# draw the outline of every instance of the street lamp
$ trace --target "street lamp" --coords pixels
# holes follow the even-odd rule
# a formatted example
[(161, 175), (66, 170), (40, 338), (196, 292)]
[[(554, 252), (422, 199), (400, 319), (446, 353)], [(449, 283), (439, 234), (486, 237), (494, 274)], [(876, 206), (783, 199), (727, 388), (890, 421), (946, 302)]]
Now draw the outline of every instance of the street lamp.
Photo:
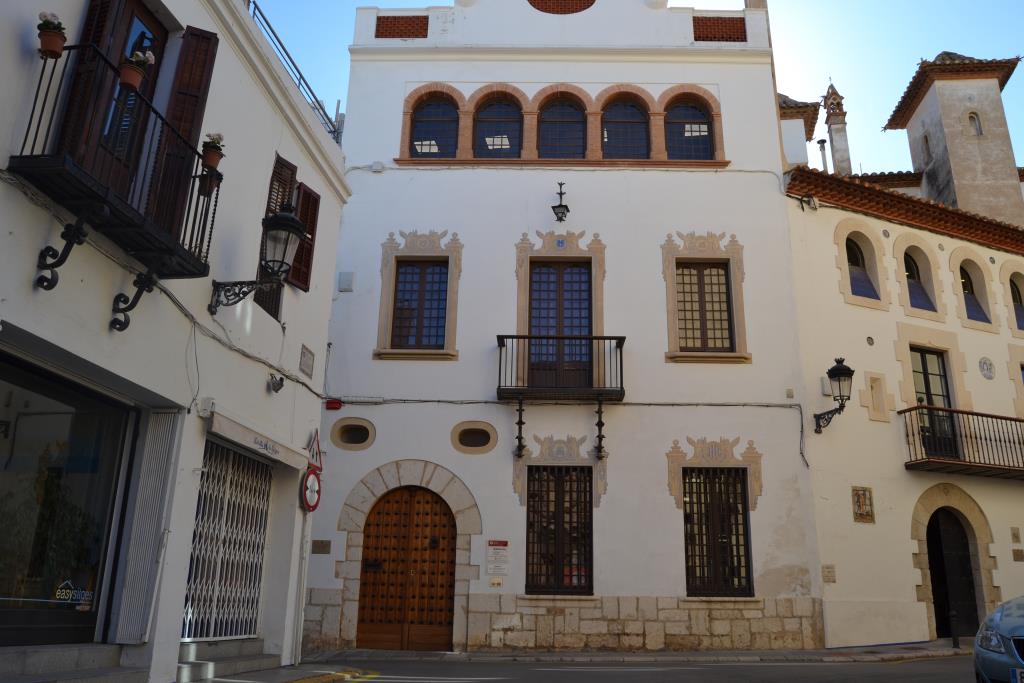
[(260, 271), (258, 280), (221, 282), (213, 281), (213, 292), (208, 309), (211, 315), (215, 315), (220, 306), (231, 306), (236, 305), (257, 289), (269, 289), (280, 286), (292, 265), (299, 246), (306, 235), (305, 226), (294, 213), (294, 208), (286, 203), (280, 207), (280, 211), (264, 218), (260, 252)]
[(560, 203), (551, 207), (557, 222), (564, 222), (570, 210), (568, 206), (563, 201), (565, 193), (563, 190), (564, 184), (563, 182), (558, 182), (559, 190), (558, 194)]
[(850, 398), (852, 385), (852, 379), (855, 371), (846, 365), (843, 358), (835, 358), (835, 364), (826, 373), (830, 383), (833, 400), (839, 404), (836, 408), (822, 413), (814, 414), (815, 424), (815, 433), (821, 433), (823, 428), (828, 426), (835, 416), (842, 413), (847, 402)]

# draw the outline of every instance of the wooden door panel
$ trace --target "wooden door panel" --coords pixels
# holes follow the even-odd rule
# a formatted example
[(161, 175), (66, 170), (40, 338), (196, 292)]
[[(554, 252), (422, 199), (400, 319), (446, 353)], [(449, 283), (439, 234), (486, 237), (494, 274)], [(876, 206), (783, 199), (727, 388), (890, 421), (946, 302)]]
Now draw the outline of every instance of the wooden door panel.
[(454, 518), (447, 504), (436, 494), (426, 489), (407, 487), (392, 491), (379, 500), (368, 516), (364, 531), (357, 647), (376, 649), (451, 650), (454, 614), (454, 599), (456, 532)]

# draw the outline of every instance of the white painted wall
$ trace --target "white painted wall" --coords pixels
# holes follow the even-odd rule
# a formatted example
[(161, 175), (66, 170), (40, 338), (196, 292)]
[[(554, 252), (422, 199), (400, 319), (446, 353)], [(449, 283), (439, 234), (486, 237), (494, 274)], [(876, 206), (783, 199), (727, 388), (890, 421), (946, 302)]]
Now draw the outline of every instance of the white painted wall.
[(794, 165), (801, 164), (808, 164), (808, 143), (806, 139), (806, 131), (803, 119), (785, 119), (781, 121), (783, 148), (787, 162)]
[[(344, 157), (310, 112), (240, 3), (230, 0), (166, 0), (166, 10), (179, 23), (217, 32), (220, 40), (202, 131), (224, 133), (227, 155), (219, 168), (224, 174), (210, 256), (210, 277), (161, 283), (205, 327), (235, 351), (199, 332), (194, 336), (199, 348), (193, 351), (193, 325), (160, 290), (144, 296), (126, 333), (108, 331), (111, 301), (116, 293), (129, 290), (133, 275), (112, 260), (131, 262), (118, 248), (94, 232), (88, 244), (74, 250), (53, 293), (33, 289), (37, 253), (46, 244), (59, 244), (60, 222), (48, 208), (35, 205), (11, 182), (0, 185), (3, 227), (0, 233), (0, 322), (19, 327), (160, 396), (185, 410), (195, 398), (214, 398), (217, 411), (286, 446), (302, 451), (318, 422), (327, 337), (327, 313), (333, 288), (334, 247), (348, 190), (343, 177)], [(248, 300), (211, 318), (207, 311), (213, 280), (252, 279), (256, 273), (262, 219), (275, 152), (298, 165), (298, 179), (322, 195), (311, 290), (307, 293), (286, 286), (280, 324)], [(185, 427), (171, 492), (170, 534), (153, 633), (152, 680), (173, 680), (206, 425), (195, 410), (182, 415)], [(37, 8), (8, 2), (0, 10), (6, 38), (0, 42), (0, 76), (7, 95), (0, 99), (0, 148), (5, 156), (19, 152), (40, 67), (35, 30)], [(266, 582), (283, 585), (296, 581), (301, 515), (297, 506), (295, 473), (275, 477), (272, 507), (273, 547), (268, 552)], [(268, 649), (291, 662), (292, 632), (285, 622), (296, 619), (295, 591), (268, 591), (264, 609), (285, 619), (268, 639)], [(70, 44), (77, 40), (86, 3), (78, 0), (55, 0), (45, 8), (58, 14), (67, 28)], [(309, 383), (311, 390), (291, 380), (278, 395), (266, 391), (269, 368), (265, 362)], [(301, 375), (297, 365), (302, 344), (315, 351), (316, 363), (312, 379)], [(159, 78), (166, 87), (172, 79), (176, 61), (168, 57)], [(172, 31), (171, 44), (181, 35)], [(149, 649), (141, 658), (150, 663)]]

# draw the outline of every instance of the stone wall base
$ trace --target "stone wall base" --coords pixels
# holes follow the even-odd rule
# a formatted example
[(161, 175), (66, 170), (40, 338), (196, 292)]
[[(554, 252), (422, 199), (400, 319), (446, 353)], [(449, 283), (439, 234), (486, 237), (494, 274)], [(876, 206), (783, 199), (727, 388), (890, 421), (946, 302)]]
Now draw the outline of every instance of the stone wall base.
[[(611, 597), (537, 596), (506, 594), (469, 594), (468, 645), (469, 651), (522, 649), (569, 650), (662, 651), (818, 649), (824, 647), (822, 604), (820, 598), (802, 597), (768, 598), (708, 598), (615, 596)], [(342, 636), (342, 591), (310, 588), (304, 616), (304, 654), (354, 648), (356, 643)]]
[(469, 599), (468, 648), (472, 650), (535, 648), (539, 649), (653, 651), (818, 649), (824, 647), (821, 599), (811, 597), (715, 599), (668, 597), (564, 597), (499, 594), (471, 594)]

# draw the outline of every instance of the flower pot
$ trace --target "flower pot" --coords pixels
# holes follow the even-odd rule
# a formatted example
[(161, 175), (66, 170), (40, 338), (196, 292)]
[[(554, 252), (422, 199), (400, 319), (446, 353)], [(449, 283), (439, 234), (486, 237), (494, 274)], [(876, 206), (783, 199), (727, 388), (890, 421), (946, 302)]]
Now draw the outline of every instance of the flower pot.
[(61, 31), (49, 30), (41, 30), (38, 34), (40, 42), (39, 52), (44, 59), (56, 59), (61, 57), (64, 45), (67, 39), (65, 34)]
[(202, 174), (199, 180), (198, 190), (200, 195), (204, 197), (208, 197), (212, 195), (215, 190), (219, 187), (221, 180), (221, 175), (214, 170), (208, 170)]
[(131, 90), (138, 90), (145, 75), (145, 69), (130, 62), (121, 63), (120, 70), (120, 85), (124, 88)]
[(204, 145), (202, 149), (202, 163), (203, 167), (216, 170), (221, 160), (225, 156), (222, 151), (215, 148)]

